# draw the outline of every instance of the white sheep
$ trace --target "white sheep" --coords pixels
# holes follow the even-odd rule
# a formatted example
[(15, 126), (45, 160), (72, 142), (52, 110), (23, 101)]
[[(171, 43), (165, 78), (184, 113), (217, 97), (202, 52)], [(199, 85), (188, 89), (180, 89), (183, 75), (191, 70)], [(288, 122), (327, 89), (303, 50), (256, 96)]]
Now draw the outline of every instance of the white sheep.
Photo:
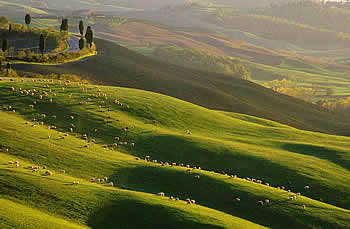
[(160, 192), (156, 194), (159, 196), (164, 197), (165, 195), (165, 193), (164, 192)]

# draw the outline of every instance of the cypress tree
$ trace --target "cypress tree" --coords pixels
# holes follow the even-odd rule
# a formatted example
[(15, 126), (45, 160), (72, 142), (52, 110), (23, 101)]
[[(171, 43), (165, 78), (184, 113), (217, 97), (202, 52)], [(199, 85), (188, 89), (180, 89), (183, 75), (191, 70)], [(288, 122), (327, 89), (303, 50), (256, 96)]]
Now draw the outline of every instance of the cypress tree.
[(79, 41), (79, 46), (80, 50), (84, 49), (85, 45), (85, 41), (84, 38), (81, 38)]
[(82, 37), (84, 33), (84, 24), (82, 20), (79, 22), (79, 30)]
[(29, 29), (29, 25), (31, 24), (31, 18), (30, 14), (26, 14), (25, 17), (25, 22), (27, 25)]
[(43, 55), (45, 51), (46, 47), (46, 40), (43, 34), (40, 35), (39, 48), (42, 54)]
[(4, 52), (8, 51), (8, 40), (7, 39), (3, 39), (2, 44), (2, 51)]

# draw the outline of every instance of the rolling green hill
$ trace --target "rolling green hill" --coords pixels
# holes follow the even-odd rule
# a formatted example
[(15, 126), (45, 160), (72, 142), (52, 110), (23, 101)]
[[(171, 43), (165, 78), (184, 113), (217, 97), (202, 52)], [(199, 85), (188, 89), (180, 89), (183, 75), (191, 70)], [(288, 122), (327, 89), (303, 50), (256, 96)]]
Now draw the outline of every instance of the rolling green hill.
[(96, 44), (99, 49), (99, 55), (78, 63), (62, 66), (44, 66), (16, 65), (14, 69), (30, 72), (30, 71), (45, 74), (53, 72), (60, 73), (71, 73), (81, 75), (95, 81), (107, 84), (134, 88), (161, 93), (212, 109), (242, 113), (272, 120), (302, 129), (341, 135), (349, 135), (349, 117), (338, 113), (324, 110), (315, 105), (304, 102), (300, 100), (276, 93), (271, 90), (250, 82), (214, 73), (202, 72), (197, 70), (189, 69), (161, 62), (144, 56), (117, 45), (115, 43), (97, 39)]
[[(89, 226), (95, 228), (111, 228), (116, 225), (134, 228), (144, 225), (148, 228), (164, 225), (171, 228), (185, 227), (216, 228), (254, 228), (260, 225), (275, 228), (284, 228), (287, 223), (290, 228), (346, 228), (350, 226), (349, 196), (350, 138), (303, 131), (270, 121), (240, 114), (210, 110), (164, 95), (132, 89), (71, 83), (65, 85), (56, 81), (34, 81), (27, 79), (15, 79), (11, 81), (3, 78), (0, 82), (0, 105), (12, 109), (0, 111), (0, 201), (8, 210), (13, 206), (23, 206), (23, 212), (0, 211), (1, 216), (0, 225), (13, 225), (34, 215), (33, 226), (42, 226), (43, 222), (36, 212), (40, 211), (49, 215), (53, 225), (66, 225), (70, 227)], [(134, 159), (150, 155), (152, 160), (202, 167), (202, 170), (153, 163)], [(115, 184), (115, 188), (90, 182), (91, 178), (106, 177)], [(188, 205), (183, 201), (170, 201), (169, 196), (195, 199), (198, 205)], [(263, 184), (223, 175), (221, 172), (263, 180)], [(49, 167), (33, 173), (30, 169), (26, 169), (31, 164)], [(19, 169), (6, 163), (19, 160)], [(267, 199), (271, 202), (258, 206), (257, 201)], [(153, 194), (164, 191), (167, 197), (158, 197)], [(295, 200), (289, 200), (297, 192), (303, 193)], [(53, 172), (53, 176), (43, 176), (47, 169)], [(277, 186), (292, 190), (292, 192), (282, 191)], [(89, 141), (81, 139), (85, 133)], [(72, 181), (79, 181), (80, 185), (73, 185)], [(57, 130), (47, 127), (57, 125)], [(185, 134), (185, 130), (190, 130), (191, 135)], [(134, 216), (139, 220), (131, 220), (130, 216)], [(25, 90), (32, 90), (27, 96)], [(116, 98), (123, 106), (117, 105)], [(36, 105), (29, 107), (36, 100)], [(117, 142), (115, 136), (121, 137)], [(73, 133), (69, 130), (73, 126)]]

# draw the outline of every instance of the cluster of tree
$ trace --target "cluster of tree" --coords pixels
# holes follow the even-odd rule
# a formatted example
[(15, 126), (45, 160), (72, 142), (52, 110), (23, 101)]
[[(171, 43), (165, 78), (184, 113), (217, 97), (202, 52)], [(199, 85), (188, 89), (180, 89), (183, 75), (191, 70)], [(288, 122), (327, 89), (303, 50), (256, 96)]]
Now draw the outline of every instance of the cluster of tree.
[(247, 80), (251, 79), (251, 73), (249, 69), (238, 59), (226, 56), (222, 56), (211, 53), (206, 51), (194, 49), (186, 48), (182, 48), (177, 46), (171, 45), (166, 45), (164, 46), (160, 46), (153, 51), (153, 56), (161, 60), (171, 63), (191, 68), (195, 68), (203, 71), (221, 73), (233, 76), (239, 78)]
[(333, 101), (327, 100), (321, 100), (317, 102), (319, 105), (325, 108), (330, 110), (334, 110), (345, 113), (350, 113), (350, 97), (346, 97), (348, 98), (344, 98)]
[(264, 83), (264, 86), (273, 90), (277, 92), (301, 99), (310, 102), (312, 102), (317, 92), (317, 91), (316, 87), (309, 88), (311, 87), (298, 87), (297, 84), (296, 79), (292, 77), (293, 78), (289, 80), (285, 78), (281, 79), (283, 80), (278, 80), (278, 79)]

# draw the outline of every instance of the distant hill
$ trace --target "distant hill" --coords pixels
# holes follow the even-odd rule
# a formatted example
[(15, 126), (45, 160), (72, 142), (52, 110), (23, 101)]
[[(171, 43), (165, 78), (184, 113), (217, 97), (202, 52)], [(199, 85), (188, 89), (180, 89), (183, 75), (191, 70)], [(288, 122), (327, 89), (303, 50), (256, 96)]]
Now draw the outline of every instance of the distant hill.
[(100, 55), (91, 58), (80, 63), (70, 64), (63, 67), (21, 65), (15, 66), (16, 69), (24, 71), (32, 71), (40, 73), (49, 73), (53, 72), (62, 73), (75, 73), (89, 78), (95, 81), (110, 85), (115, 85), (140, 89), (157, 92), (168, 95), (213, 109), (242, 113), (261, 117), (303, 129), (335, 134), (350, 135), (350, 126), (349, 117), (344, 115), (324, 110), (315, 105), (304, 102), (300, 100), (276, 93), (271, 90), (250, 82), (218, 74), (189, 69), (161, 62), (141, 55), (108, 41), (97, 39), (96, 43), (99, 48)]

